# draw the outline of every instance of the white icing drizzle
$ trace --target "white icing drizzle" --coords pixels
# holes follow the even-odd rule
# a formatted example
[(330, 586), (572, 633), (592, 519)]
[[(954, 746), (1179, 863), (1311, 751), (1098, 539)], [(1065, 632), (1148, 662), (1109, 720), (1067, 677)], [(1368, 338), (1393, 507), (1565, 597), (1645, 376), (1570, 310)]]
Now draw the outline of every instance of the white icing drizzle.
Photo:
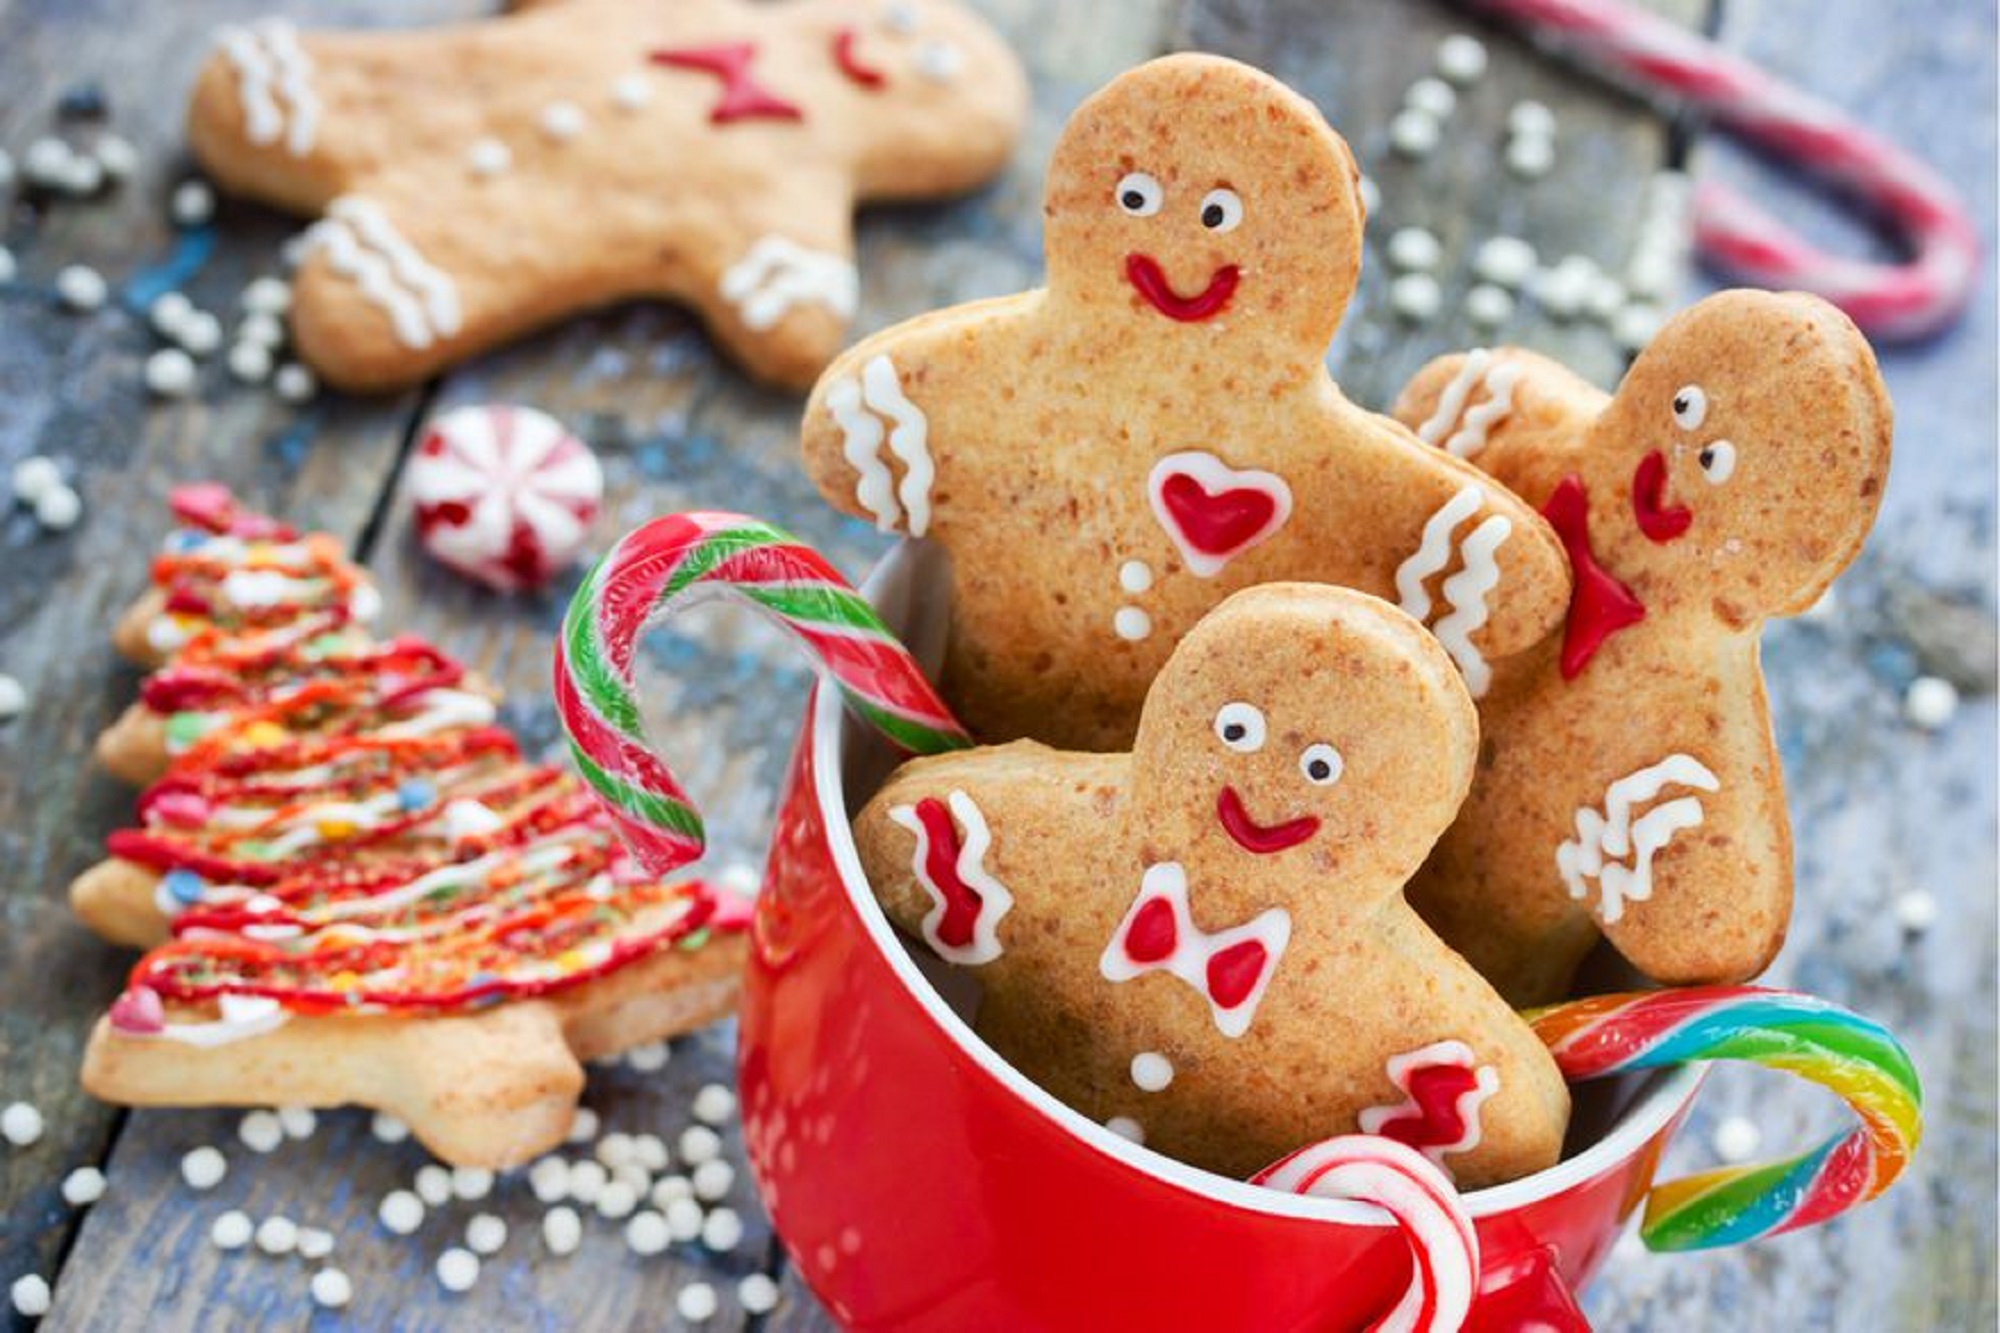
[[(1216, 1026), (1226, 1037), (1237, 1038), (1247, 1031), (1289, 941), (1290, 916), (1283, 908), (1269, 908), (1245, 924), (1213, 933), (1203, 932), (1192, 920), (1184, 867), (1176, 862), (1160, 862), (1145, 869), (1140, 890), (1100, 956), (1100, 973), (1115, 984), (1162, 969), (1197, 989), (1209, 1003)], [(1245, 998), (1232, 1008), (1226, 1008), (1210, 994), (1207, 972), (1212, 957), (1248, 939), (1263, 944), (1266, 958), (1262, 972)], [(1126, 936), (1143, 909), (1156, 899), (1167, 902), (1174, 922), (1174, 950), (1163, 960), (1142, 963), (1131, 959), (1126, 950)]]
[(1649, 900), (1653, 892), (1652, 859), (1678, 832), (1701, 825), (1705, 813), (1698, 797), (1686, 796), (1663, 802), (1634, 819), (1634, 808), (1657, 798), (1668, 785), (1708, 792), (1719, 791), (1719, 780), (1702, 762), (1679, 752), (1613, 782), (1607, 791), (1603, 813), (1587, 805), (1576, 812), (1576, 838), (1561, 843), (1556, 852), (1557, 868), (1572, 898), (1581, 901), (1589, 896), (1589, 879), (1597, 879), (1600, 896), (1598, 915), (1607, 926), (1621, 920), (1625, 903)]
[(264, 146), (283, 136), (286, 148), (294, 156), (304, 156), (314, 145), (321, 108), (311, 82), (312, 64), (297, 41), (296, 29), (284, 20), (266, 19), (246, 28), (230, 25), (218, 30), (217, 44), (236, 69), (247, 134), (252, 143)]
[(1454, 1104), (1463, 1130), (1459, 1138), (1447, 1143), (1422, 1146), (1418, 1151), (1442, 1168), (1444, 1155), (1468, 1152), (1477, 1147), (1483, 1136), (1479, 1108), (1499, 1090), (1498, 1070), (1489, 1065), (1478, 1065), (1474, 1053), (1466, 1043), (1456, 1040), (1445, 1040), (1387, 1058), (1385, 1068), (1390, 1081), (1406, 1095), (1397, 1106), (1364, 1108), (1357, 1117), (1358, 1128), (1365, 1134), (1378, 1134), (1387, 1122), (1423, 1111), (1411, 1091), (1411, 1076), (1422, 1067), (1449, 1064), (1473, 1071), (1474, 1086), (1461, 1093)]
[(426, 735), (449, 728), (489, 725), (497, 715), (494, 703), (485, 696), (467, 691), (445, 688), (425, 691), (420, 697), (425, 707), (414, 716), (378, 729), (375, 734), (385, 739), (402, 739)]
[(1004, 952), (998, 937), (998, 923), (1011, 909), (1015, 900), (1009, 890), (992, 876), (983, 863), (991, 844), (991, 831), (973, 800), (962, 789), (949, 792), (946, 805), (962, 831), (962, 844), (955, 864), (959, 878), (981, 896), (970, 942), (960, 946), (949, 945), (938, 936), (938, 929), (947, 909), (947, 897), (928, 872), (929, 837), (913, 805), (893, 806), (888, 814), (893, 821), (912, 832), (916, 842), (911, 865), (916, 878), (932, 899), (933, 907), (920, 924), (925, 940), (942, 959), (974, 967), (994, 960)]
[(794, 306), (808, 302), (826, 305), (844, 320), (852, 317), (858, 301), (858, 279), (854, 265), (846, 256), (807, 249), (782, 236), (768, 235), (755, 242), (747, 254), (724, 272), (719, 288), (723, 297), (738, 308), (740, 318), (749, 329), (762, 332), (776, 325)]
[[(1470, 639), (1489, 619), (1488, 595), (1498, 584), (1501, 574), (1494, 554), (1512, 533), (1511, 520), (1496, 514), (1478, 524), (1457, 548), (1462, 570), (1445, 580), (1442, 591), (1448, 612), (1431, 628), (1459, 668), (1473, 697), (1481, 697), (1490, 685), (1490, 668)], [(1395, 578), (1401, 608), (1415, 619), (1428, 622), (1434, 605), (1424, 582), (1445, 568), (1453, 555), (1456, 529), (1477, 514), (1485, 502), (1483, 489), (1476, 485), (1462, 488), (1426, 522), (1419, 549), (1399, 565)]]
[(392, 225), (377, 204), (361, 196), (347, 195), (334, 200), (324, 217), (304, 234), (300, 256), (324, 249), (332, 271), (357, 283), (365, 297), (387, 313), (399, 339), (408, 347), (423, 348), (459, 332), (463, 320), (456, 286), (451, 279), (424, 259)]
[(208, 1021), (185, 1023), (167, 1023), (158, 1031), (149, 1033), (120, 1031), (120, 1035), (149, 1039), (166, 1039), (201, 1048), (212, 1048), (229, 1044), (276, 1030), (289, 1020), (289, 1014), (276, 999), (262, 996), (226, 994), (217, 998), (220, 1018)]
[[(1469, 351), (1455, 377), (1448, 383), (1431, 416), (1422, 423), (1417, 433), (1426, 444), (1441, 445), (1448, 453), (1461, 458), (1474, 458), (1487, 444), (1490, 431), (1512, 412), (1512, 394), (1522, 375), (1518, 365), (1495, 364), (1493, 354), (1483, 347)], [(1466, 410), (1473, 393), (1482, 387), (1488, 395), (1485, 402)]]
[[(888, 355), (877, 355), (864, 365), (860, 377), (840, 376), (829, 383), (826, 395), (828, 409), (843, 435), (843, 456), (857, 474), (856, 499), (875, 519), (878, 530), (890, 532), (907, 518), (907, 531), (918, 538), (925, 535), (932, 519), (931, 492), (935, 478), (935, 464), (928, 447), (928, 418), (902, 391), (897, 372)], [(890, 452), (905, 465), (902, 480), (897, 484), (881, 452), (887, 420), (886, 437)]]

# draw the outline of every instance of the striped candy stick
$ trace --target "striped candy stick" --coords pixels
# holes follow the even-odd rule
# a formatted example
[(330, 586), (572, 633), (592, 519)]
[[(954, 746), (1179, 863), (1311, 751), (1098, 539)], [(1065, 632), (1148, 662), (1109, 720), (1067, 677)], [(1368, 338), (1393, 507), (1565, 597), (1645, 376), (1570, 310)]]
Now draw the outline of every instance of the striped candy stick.
[(1450, 1178), (1421, 1153), (1395, 1140), (1368, 1134), (1349, 1134), (1326, 1139), (1292, 1153), (1255, 1175), (1250, 1182), (1286, 1192), (1365, 1202), (1387, 1211), (1404, 1235), (1412, 1256), (1412, 1280), (1407, 1292), (1390, 1312), (1370, 1327), (1370, 1333), (1452, 1333), (1467, 1322), (1479, 1276), (1479, 1243), (1476, 1231)]
[(1862, 1123), (1800, 1155), (1774, 1162), (1718, 1169), (1654, 1186), (1640, 1227), (1643, 1241), (1657, 1252), (1718, 1247), (1814, 1225), (1882, 1194), (1905, 1168), (1922, 1134), (1921, 1085), (1907, 1054), (1887, 1028), (1830, 1003), (1802, 994), (1760, 988), (1719, 986), (1601, 996), (1530, 1012), (1527, 1017), (1571, 1081), (1717, 1059), (1743, 1060), (1796, 1074), (1840, 1094)]
[(761, 609), (801, 640), (822, 672), (839, 688), (848, 707), (905, 750), (923, 755), (970, 745), (970, 740), (923, 675), (921, 668), (865, 601), (824, 558), (792, 536), (760, 520), (721, 511), (662, 516), (625, 535), (590, 572), (570, 603), (556, 648), (554, 688), (558, 711), (579, 771), (649, 872), (661, 876), (700, 857), (705, 844), (703, 821), (693, 802), (647, 739), (632, 669), (638, 643), (646, 629), (695, 597), (728, 593)]
[(1883, 264), (1843, 258), (1820, 250), (1763, 208), (1720, 182), (1703, 182), (1695, 198), (1696, 246), (1720, 265), (1761, 286), (1810, 290), (1844, 309), (1865, 331), (1885, 338), (1915, 338), (1934, 332), (1955, 320), (1972, 294), (1982, 247), (1959, 192), (1923, 162), (1859, 125), (1850, 117), (1695, 33), (1625, 0), (1476, 0), (1483, 7), (1604, 67), (1625, 83), (1666, 94), (1878, 210), (1902, 231), (1915, 253), (1907, 263)]

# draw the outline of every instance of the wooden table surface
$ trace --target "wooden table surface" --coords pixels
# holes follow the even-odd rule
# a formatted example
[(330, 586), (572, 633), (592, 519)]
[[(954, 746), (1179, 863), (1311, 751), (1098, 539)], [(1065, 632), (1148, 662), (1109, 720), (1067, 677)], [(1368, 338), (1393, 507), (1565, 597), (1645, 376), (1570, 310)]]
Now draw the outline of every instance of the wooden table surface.
[[(195, 400), (149, 401), (139, 377), (154, 340), (132, 307), (168, 282), (226, 316), (247, 279), (272, 270), (293, 221), (226, 202), (211, 228), (175, 233), (164, 201), (189, 169), (178, 137), (180, 106), (213, 24), (264, 13), (266, 0), (0, 0), (0, 144), (16, 154), (50, 129), (58, 93), (94, 81), (145, 160), (135, 181), (96, 202), (11, 202), (0, 238), (19, 259), (19, 278), (0, 287), (0, 472), (32, 453), (60, 459), (86, 500), (75, 531), (45, 533), (19, 508), (0, 517), (0, 669), (25, 683), (33, 702), (0, 736), (0, 1098), (31, 1101), (49, 1120), (38, 1145), (0, 1149), (0, 1282), (38, 1272), (56, 1285), (48, 1328), (433, 1327), (678, 1327), (673, 1294), (690, 1281), (713, 1281), (724, 1299), (710, 1327), (803, 1330), (830, 1326), (786, 1266), (742, 1172), (732, 1202), (750, 1223), (735, 1252), (634, 1257), (611, 1224), (590, 1219), (580, 1253), (548, 1259), (525, 1185), (504, 1180), (488, 1205), (456, 1204), (410, 1239), (391, 1238), (373, 1219), (383, 1193), (408, 1184), (422, 1151), (373, 1141), (362, 1112), (323, 1112), (316, 1135), (259, 1158), (237, 1143), (235, 1112), (117, 1112), (82, 1095), (74, 1077), (87, 1025), (115, 993), (130, 956), (97, 942), (67, 914), (64, 886), (132, 810), (132, 794), (92, 767), (89, 744), (136, 689), (105, 639), (112, 615), (140, 589), (175, 481), (220, 478), (260, 507), (353, 540), (386, 592), (385, 624), (433, 636), (515, 692), (503, 715), (540, 751), (557, 735), (542, 682), (567, 585), (540, 599), (502, 600), (473, 591), (419, 558), (395, 480), (415, 428), (432, 410), (491, 399), (535, 403), (573, 422), (604, 454), (611, 496), (602, 538), (662, 511), (718, 501), (780, 518), (858, 575), (884, 543), (820, 503), (794, 461), (797, 400), (755, 388), (717, 360), (695, 323), (670, 308), (628, 307), (574, 322), (396, 397), (286, 405), (206, 364)], [(1739, 1251), (1666, 1259), (1621, 1250), (1588, 1299), (1603, 1328), (1991, 1329), (1995, 1323), (1994, 283), (1990, 267), (1967, 322), (1932, 344), (1884, 351), (1902, 429), (1881, 528), (1826, 615), (1773, 627), (1766, 652), (1800, 849), (1798, 917), (1773, 977), (1863, 1009), (1899, 1029), (1926, 1079), (1930, 1134), (1911, 1176), (1884, 1201), (1830, 1227)], [(990, 189), (950, 206), (873, 211), (862, 220), (862, 330), (1039, 279), (1039, 189), (1048, 146), (1071, 107), (1116, 70), (1168, 49), (1205, 47), (1260, 63), (1313, 97), (1351, 138), (1382, 194), (1362, 290), (1332, 360), (1350, 396), (1375, 407), (1433, 353), (1486, 340), (1457, 311), (1477, 241), (1504, 232), (1529, 238), (1546, 259), (1577, 251), (1615, 268), (1630, 253), (1648, 176), (1693, 146), (1695, 168), (1752, 177), (1848, 250), (1883, 246), (1745, 156), (1678, 132), (1654, 110), (1579, 78), (1503, 33), (1431, 0), (1141, 0), (1085, 7), (1053, 0), (985, 0), (1031, 65), (1036, 113), (1013, 168)], [(1995, 14), (1979, 0), (1880, 6), (1860, 0), (1658, 0), (1917, 147), (1965, 188), (1993, 244)], [(688, 768), (726, 859), (755, 859), (807, 674), (761, 624), (715, 611), (656, 635), (651, 700), (668, 750), (716, 757)], [(603, 1069), (585, 1096), (611, 1129), (678, 1131), (694, 1088), (729, 1075), (728, 1027), (680, 1043), (664, 1073)], [(1441, 35), (1469, 29), (1489, 41), (1493, 68), (1463, 96), (1439, 152), (1419, 164), (1390, 157), (1385, 127)], [(206, 1238), (213, 1217), (232, 1206), (330, 1228), (356, 1294), (344, 1317), (314, 1312), (303, 1260), (218, 1252)], [(1714, 1079), (1668, 1165), (1698, 1165), (1722, 1116), (1750, 1114), (1774, 1148), (1832, 1123), (1826, 1098), (1771, 1077), (1730, 1070)], [(1443, 240), (1444, 314), (1412, 327), (1388, 311), (1384, 238), (1407, 223), (1428, 226)], [(1599, 323), (1555, 324), (1526, 304), (1498, 335), (1554, 354), (1609, 385), (1623, 358)], [(1504, 109), (1526, 96), (1559, 111), (1559, 167), (1531, 186), (1499, 169)], [(430, 1267), (478, 1206), (506, 1216), (514, 1234), (470, 1294), (445, 1294)], [(418, 24), (482, 11), (481, 0), (299, 0), (284, 7), (321, 26)], [(1967, 703), (1934, 735), (1901, 720), (1902, 690), (1920, 672), (1952, 678)], [(73, 261), (97, 266), (120, 298), (91, 316), (56, 310), (52, 275)], [(206, 1142), (229, 1154), (229, 1178), (205, 1195), (180, 1183), (179, 1155)], [(759, 1268), (781, 1278), (784, 1303), (761, 1322), (737, 1310), (734, 1280)], [(96, 1163), (110, 1176), (105, 1199), (82, 1213), (63, 1204), (57, 1185), (72, 1167)], [(1894, 904), (1915, 890), (1935, 899), (1938, 924), (1920, 937), (1899, 928)]]

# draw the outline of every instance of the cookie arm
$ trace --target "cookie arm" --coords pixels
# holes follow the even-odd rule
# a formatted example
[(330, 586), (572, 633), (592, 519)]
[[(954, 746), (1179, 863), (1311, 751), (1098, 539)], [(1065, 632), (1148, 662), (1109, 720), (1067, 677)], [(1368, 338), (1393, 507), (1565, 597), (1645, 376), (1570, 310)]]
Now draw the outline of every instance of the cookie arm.
[(1610, 403), (1610, 396), (1553, 360), (1522, 349), (1507, 347), (1446, 355), (1429, 362), (1403, 387), (1390, 414), (1427, 444), (1467, 461), (1538, 507), (1573, 466), (1590, 426)]

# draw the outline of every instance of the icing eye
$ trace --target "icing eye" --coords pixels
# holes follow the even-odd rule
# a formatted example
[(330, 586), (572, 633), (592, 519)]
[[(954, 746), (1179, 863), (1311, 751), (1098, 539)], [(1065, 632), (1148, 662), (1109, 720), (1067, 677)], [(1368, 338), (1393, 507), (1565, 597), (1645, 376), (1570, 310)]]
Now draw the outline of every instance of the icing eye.
[(1147, 173), (1133, 172), (1122, 178), (1116, 189), (1116, 197), (1120, 207), (1130, 215), (1138, 217), (1148, 217), (1158, 212), (1163, 202), (1163, 191), (1158, 181)]
[(1311, 784), (1318, 786), (1328, 786), (1337, 781), (1343, 772), (1344, 764), (1341, 754), (1331, 744), (1316, 743), (1302, 752), (1300, 759), (1300, 771)]
[(1698, 461), (1708, 482), (1719, 485), (1730, 479), (1736, 465), (1737, 454), (1733, 444), (1726, 440), (1715, 440), (1703, 448), (1698, 455)]
[(922, 43), (915, 57), (915, 66), (919, 73), (930, 80), (942, 83), (949, 82), (957, 77), (963, 65), (963, 55), (957, 46), (947, 41), (935, 40)]
[(1672, 403), (1673, 416), (1677, 425), (1684, 430), (1694, 430), (1699, 428), (1705, 419), (1708, 402), (1705, 392), (1698, 386), (1688, 384), (1677, 392)]
[(1212, 231), (1219, 233), (1227, 233), (1239, 225), (1243, 217), (1243, 205), (1235, 191), (1218, 187), (1203, 198), (1200, 216), (1202, 225)]
[(902, 0), (893, 0), (884, 11), (884, 24), (892, 31), (903, 34), (914, 33), (920, 27), (920, 17), (915, 5)]
[(1240, 753), (1254, 753), (1262, 748), (1267, 733), (1264, 715), (1254, 706), (1239, 701), (1225, 704), (1218, 712), (1214, 722), (1215, 733), (1227, 748)]

